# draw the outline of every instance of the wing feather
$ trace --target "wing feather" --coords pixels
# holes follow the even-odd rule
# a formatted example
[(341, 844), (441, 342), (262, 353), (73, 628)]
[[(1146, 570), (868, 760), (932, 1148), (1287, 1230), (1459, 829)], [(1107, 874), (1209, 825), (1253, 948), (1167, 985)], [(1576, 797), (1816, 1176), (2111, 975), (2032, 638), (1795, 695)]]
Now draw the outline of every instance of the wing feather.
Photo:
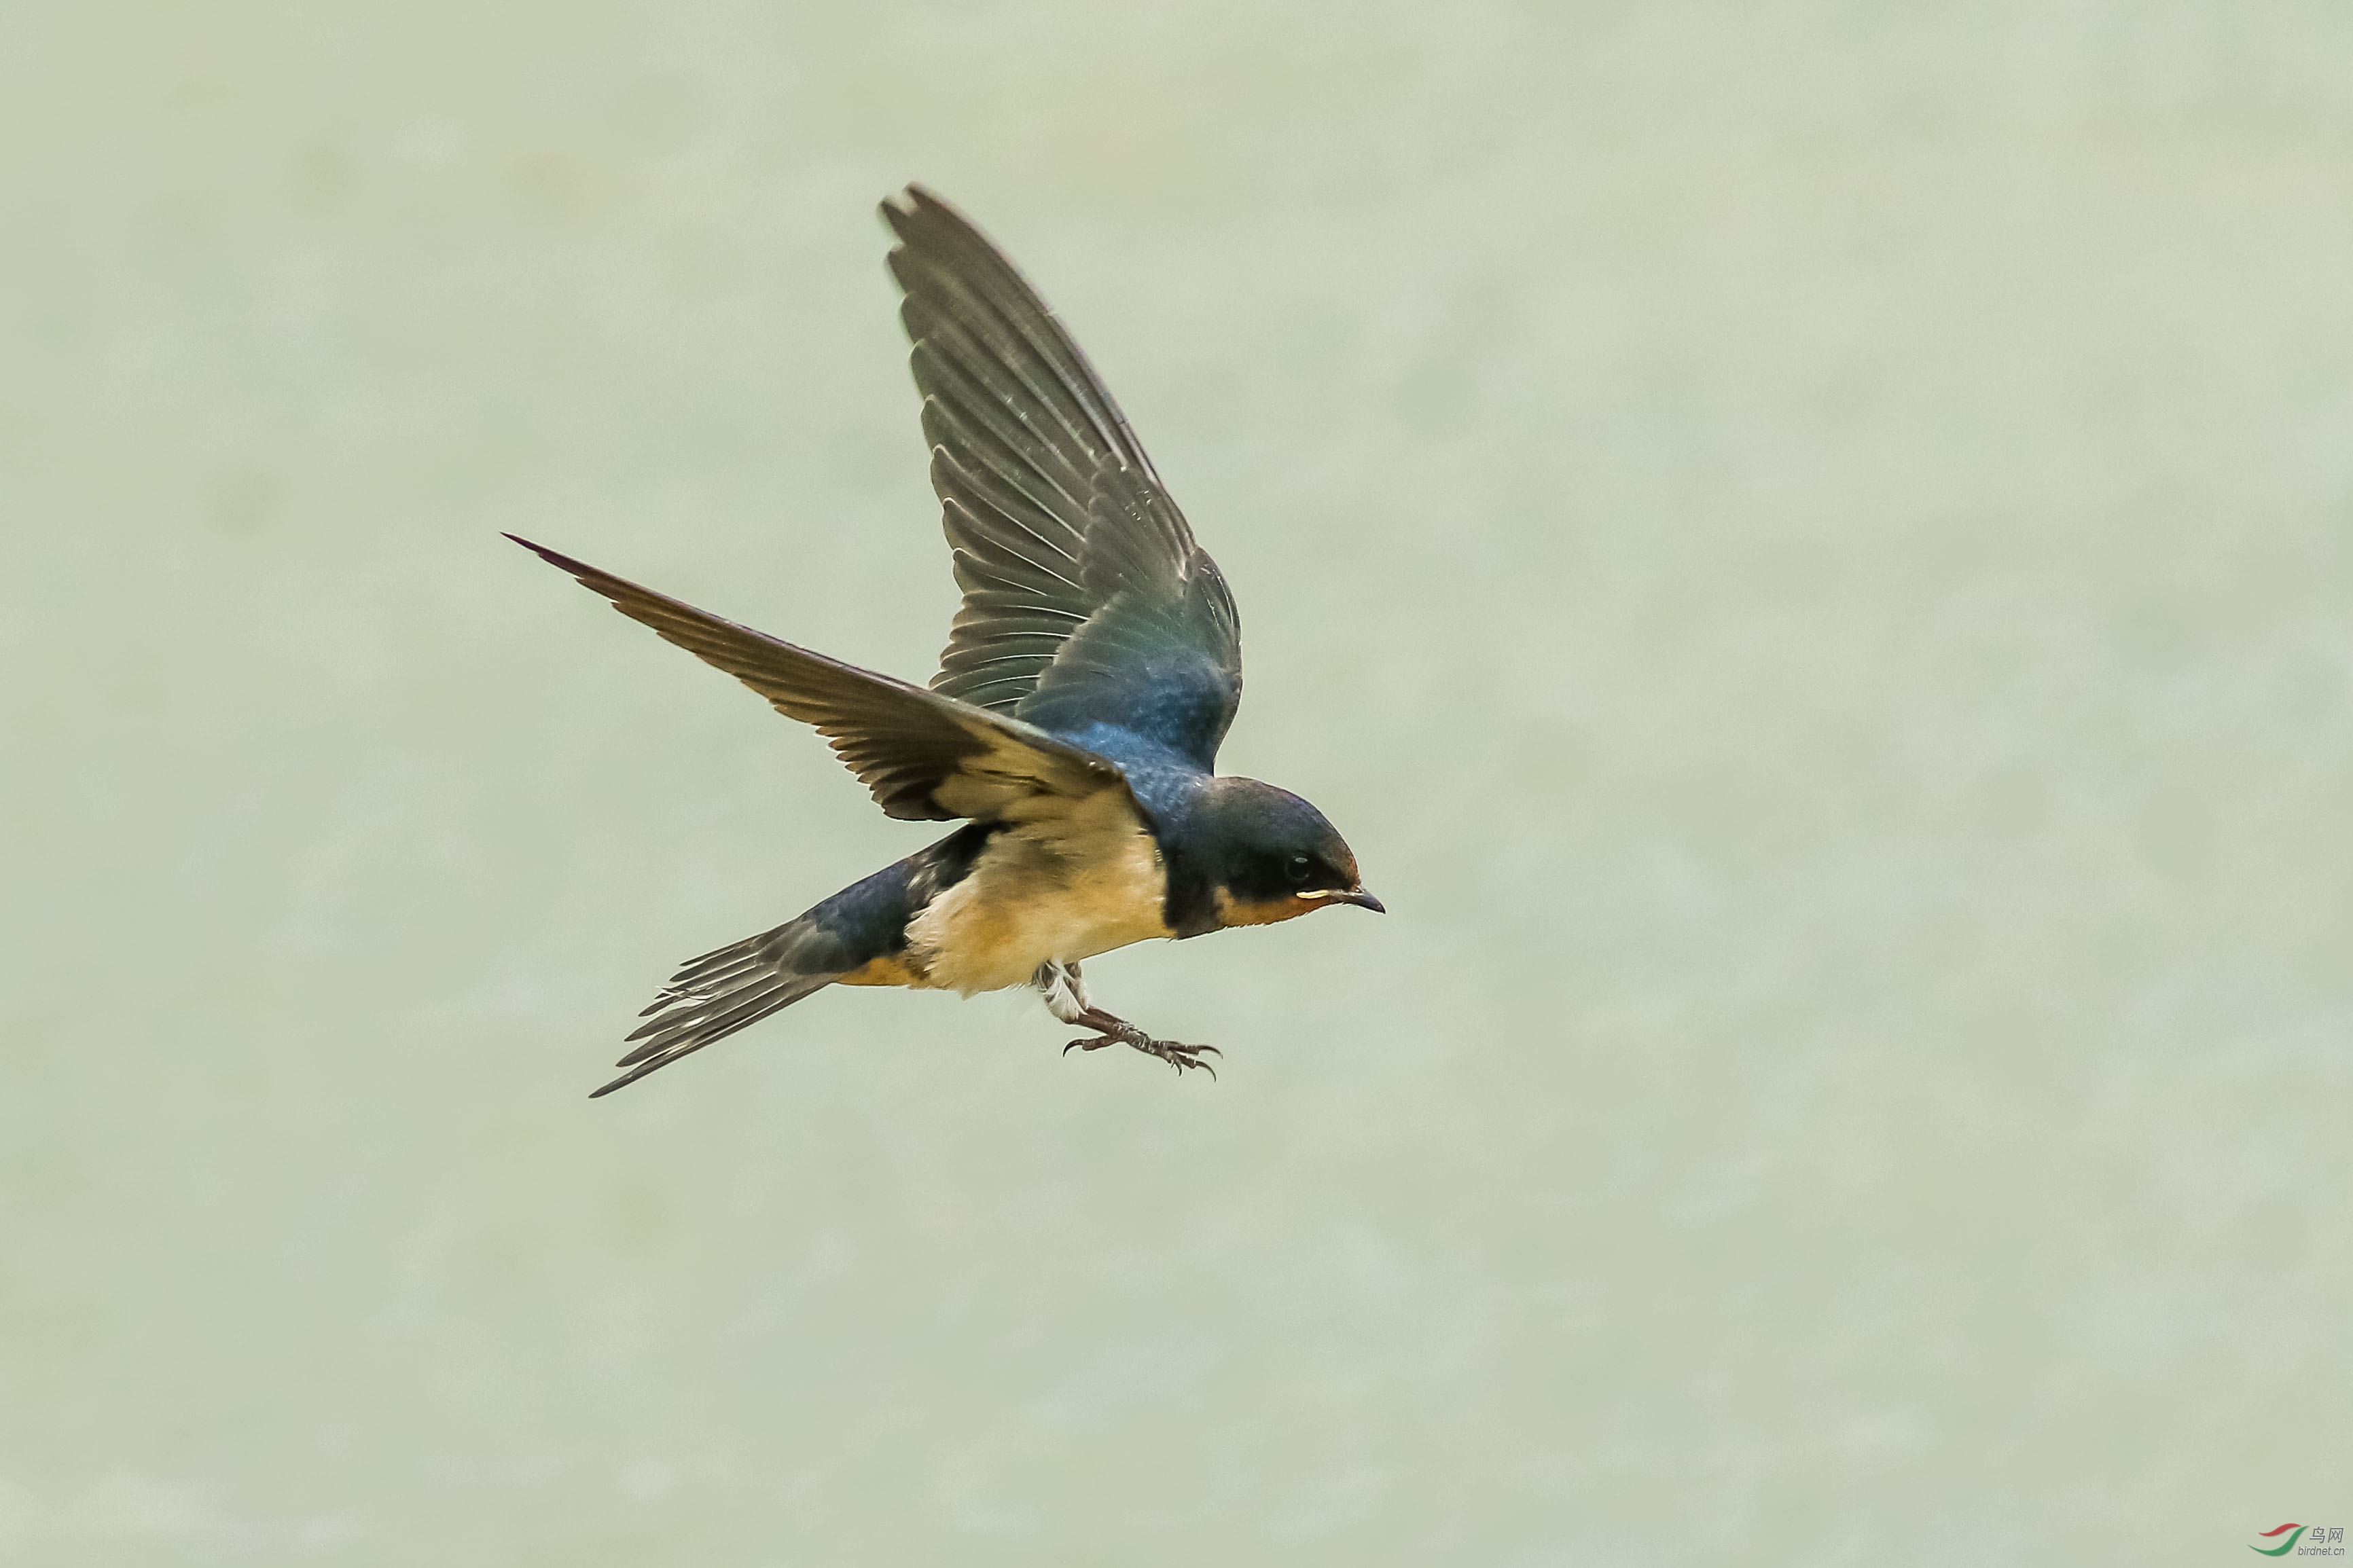
[(1240, 699), (1240, 621), (1222, 577), (1166, 493), (1117, 405), (1052, 312), (1002, 254), (962, 216), (918, 186), (882, 212), (898, 239), (889, 263), (905, 295), (902, 308), (944, 521), (964, 596), (933, 689), (1055, 730), (1074, 731), (1102, 721), (1138, 730), (1208, 769)]
[(1111, 788), (1128, 794), (1124, 776), (1113, 763), (1001, 712), (833, 660), (689, 605), (513, 535), (508, 536), (610, 601), (616, 609), (754, 689), (781, 713), (816, 727), (890, 816), (910, 819), (1023, 819), (1038, 815), (1039, 796), (1075, 802)]

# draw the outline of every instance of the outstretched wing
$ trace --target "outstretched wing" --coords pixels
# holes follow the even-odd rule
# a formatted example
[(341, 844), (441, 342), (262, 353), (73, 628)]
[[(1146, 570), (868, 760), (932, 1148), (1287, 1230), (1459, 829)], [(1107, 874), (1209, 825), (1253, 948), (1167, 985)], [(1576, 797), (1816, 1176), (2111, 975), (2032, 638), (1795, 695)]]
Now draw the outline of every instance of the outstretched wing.
[(934, 690), (1061, 732), (1110, 722), (1152, 737), (1208, 770), (1238, 705), (1241, 685), (1239, 616), (1222, 576), (1166, 492), (1115, 403), (1040, 298), (976, 226), (921, 186), (909, 186), (902, 205), (884, 203), (881, 213), (898, 238), (889, 263), (905, 295), (902, 309), (938, 493), (964, 597)]
[(1027, 819), (1052, 803), (1084, 800), (1110, 788), (1129, 795), (1124, 776), (1113, 763), (1020, 720), (826, 658), (693, 607), (511, 534), (511, 538), (609, 600), (616, 609), (749, 686), (783, 714), (816, 727), (890, 816), (905, 819)]

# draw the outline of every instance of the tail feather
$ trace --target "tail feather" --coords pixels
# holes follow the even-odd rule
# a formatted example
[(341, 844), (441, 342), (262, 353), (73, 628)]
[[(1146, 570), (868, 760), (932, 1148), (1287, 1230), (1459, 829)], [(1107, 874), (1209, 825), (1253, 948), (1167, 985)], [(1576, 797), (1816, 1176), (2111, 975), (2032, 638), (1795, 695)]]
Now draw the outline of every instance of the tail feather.
[(633, 1047), (617, 1065), (630, 1070), (594, 1092), (600, 1097), (752, 1024), (904, 947), (908, 924), (939, 890), (962, 879), (997, 826), (977, 822), (833, 895), (782, 926), (688, 960), (640, 1016), (645, 1021), (628, 1038)]
[(681, 970), (664, 989), (663, 994), (639, 1016), (648, 1016), (667, 1005), (674, 995), (689, 993), (710, 994), (742, 982), (748, 976), (774, 973), (758, 953), (749, 953), (730, 964), (697, 969)]
[(846, 963), (841, 942), (805, 917), (687, 962), (640, 1016), (649, 1019), (628, 1037), (638, 1044), (616, 1064), (633, 1069), (592, 1092), (591, 1099), (608, 1094), (828, 985), (855, 964)]
[(772, 938), (778, 938), (790, 929), (791, 921), (786, 926), (703, 954), (684, 963), (673, 981), (672, 984), (698, 983), (713, 975), (732, 972), (761, 962), (761, 945)]

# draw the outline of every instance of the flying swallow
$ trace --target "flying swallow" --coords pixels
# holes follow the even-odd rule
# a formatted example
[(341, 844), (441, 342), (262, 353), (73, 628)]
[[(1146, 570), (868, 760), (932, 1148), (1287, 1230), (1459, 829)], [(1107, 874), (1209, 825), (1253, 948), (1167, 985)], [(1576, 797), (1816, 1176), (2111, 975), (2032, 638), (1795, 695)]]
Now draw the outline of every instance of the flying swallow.
[(927, 689), (850, 666), (703, 611), (510, 534), (659, 636), (741, 680), (786, 716), (815, 727), (892, 818), (965, 822), (963, 827), (776, 927), (688, 962), (645, 1010), (607, 1094), (831, 984), (983, 991), (1034, 985), (1057, 1020), (1093, 1031), (1063, 1049), (1125, 1045), (1186, 1069), (1217, 1048), (1156, 1038), (1091, 1002), (1082, 961), (1134, 942), (1280, 921), (1342, 903), (1380, 911), (1346, 843), (1313, 805), (1273, 785), (1213, 772), (1242, 690), (1239, 616), (1225, 580), (1164, 488), (1116, 404), (1051, 311), (997, 247), (962, 215), (918, 185), (882, 205), (931, 463), (963, 599), (938, 672)]

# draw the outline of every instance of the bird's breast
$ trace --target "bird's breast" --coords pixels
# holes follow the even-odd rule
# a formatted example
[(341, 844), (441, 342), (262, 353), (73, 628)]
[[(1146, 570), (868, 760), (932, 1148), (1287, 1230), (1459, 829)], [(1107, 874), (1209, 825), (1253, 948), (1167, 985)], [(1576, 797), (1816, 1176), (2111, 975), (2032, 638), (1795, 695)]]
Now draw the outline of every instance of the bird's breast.
[(908, 926), (909, 957), (926, 986), (972, 993), (1027, 984), (1042, 963), (1078, 961), (1145, 939), (1173, 935), (1163, 917), (1167, 877), (1151, 835), (1139, 829), (1077, 837), (1032, 833), (1017, 827), (994, 837), (967, 876), (938, 895)]

